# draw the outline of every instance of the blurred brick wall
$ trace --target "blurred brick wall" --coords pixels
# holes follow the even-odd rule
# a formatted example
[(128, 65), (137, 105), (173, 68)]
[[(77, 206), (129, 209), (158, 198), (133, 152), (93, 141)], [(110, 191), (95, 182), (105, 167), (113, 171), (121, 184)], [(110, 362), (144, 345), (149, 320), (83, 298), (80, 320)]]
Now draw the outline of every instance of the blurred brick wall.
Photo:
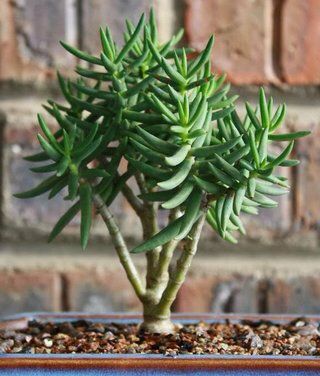
[[(291, 254), (292, 246), (301, 247), (302, 253), (313, 252), (319, 248), (320, 191), (318, 187), (320, 171), (320, 130), (320, 0), (314, 0), (58, 0), (0, 0), (0, 108), (7, 117), (6, 127), (0, 119), (0, 236), (11, 245), (9, 251), (19, 258), (18, 244), (25, 244), (23, 258), (34, 249), (33, 243), (43, 241), (51, 226), (66, 207), (62, 197), (49, 201), (44, 198), (22, 201), (13, 198), (12, 193), (34, 185), (40, 178), (28, 171), (28, 164), (21, 159), (37, 147), (35, 135), (37, 127), (35, 115), (47, 97), (59, 97), (55, 82), (55, 69), (70, 75), (77, 60), (62, 49), (57, 42), (61, 39), (94, 53), (99, 51), (98, 25), (109, 24), (117, 41), (121, 41), (121, 31), (125, 18), (136, 19), (153, 4), (157, 11), (160, 35), (163, 40), (181, 27), (186, 29), (185, 42), (198, 49), (202, 48), (212, 32), (216, 38), (212, 58), (214, 69), (219, 72), (226, 72), (236, 91), (241, 93), (243, 100), (256, 101), (258, 85), (264, 85), (268, 93), (274, 95), (276, 102), (288, 102), (287, 128), (293, 130), (311, 129), (314, 135), (297, 143), (295, 151), (302, 163), (288, 173), (293, 193), (280, 199), (279, 210), (263, 210), (258, 219), (245, 218), (248, 229), (248, 240), (268, 246), (287, 257), (298, 258), (297, 253)], [(33, 266), (34, 278), (29, 276), (29, 264), (13, 267), (5, 256), (6, 245), (0, 246), (0, 314), (33, 309), (56, 310), (60, 309), (87, 310), (93, 305), (104, 310), (137, 309), (137, 304), (126, 284), (118, 276), (118, 265), (115, 269), (78, 266), (69, 257), (70, 269), (61, 271), (58, 264), (50, 268), (49, 256), (41, 252), (44, 265), (40, 267)], [(320, 308), (314, 301), (319, 298), (317, 270), (305, 275), (272, 278), (272, 273), (264, 273), (263, 262), (259, 263), (254, 273), (247, 275), (237, 269), (237, 260), (233, 259), (229, 271), (223, 269), (210, 276), (210, 271), (200, 274), (194, 269), (175, 306), (177, 310), (249, 311), (254, 312), (271, 311), (320, 312)], [(137, 237), (136, 220), (125, 202), (119, 199), (114, 209), (128, 237)], [(216, 250), (227, 246), (216, 240), (211, 232), (205, 231), (206, 248)], [(104, 229), (98, 221), (94, 228), (94, 240), (105, 239)], [(211, 263), (215, 271), (215, 256), (209, 254), (198, 262)], [(205, 295), (199, 300), (194, 300), (195, 286), (200, 286)], [(68, 229), (69, 239), (77, 236), (77, 221)], [(109, 280), (119, 281), (113, 285), (108, 284)], [(54, 252), (55, 244), (48, 249)], [(273, 257), (265, 255), (265, 261)]]

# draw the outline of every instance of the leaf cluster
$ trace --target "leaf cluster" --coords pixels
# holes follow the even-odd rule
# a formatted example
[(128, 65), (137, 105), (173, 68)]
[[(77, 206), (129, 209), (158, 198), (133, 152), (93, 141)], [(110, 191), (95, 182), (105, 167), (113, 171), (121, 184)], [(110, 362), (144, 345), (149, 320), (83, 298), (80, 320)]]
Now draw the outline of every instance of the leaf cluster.
[[(46, 162), (30, 169), (34, 172), (50, 174), (39, 186), (16, 196), (22, 198), (34, 197), (47, 192), (51, 199), (66, 187), (67, 191), (66, 199), (74, 203), (56, 224), (50, 236), (50, 240), (57, 236), (77, 213), (81, 211), (81, 239), (83, 248), (87, 245), (91, 223), (92, 203), (94, 195), (99, 195), (108, 207), (133, 175), (142, 174), (147, 188), (139, 197), (145, 203), (158, 203), (163, 210), (179, 210), (182, 214), (157, 234), (135, 248), (133, 252), (145, 252), (164, 244), (174, 238), (179, 240), (188, 236), (191, 228), (202, 212), (206, 212), (208, 222), (221, 237), (232, 242), (236, 242), (233, 231), (246, 232), (240, 218), (241, 213), (257, 214), (259, 207), (272, 208), (278, 203), (269, 197), (287, 193), (289, 187), (285, 178), (277, 175), (276, 168), (295, 166), (299, 161), (288, 159), (293, 147), (294, 139), (305, 136), (307, 132), (284, 134), (275, 133), (284, 121), (286, 106), (282, 105), (275, 109), (272, 98), (267, 99), (264, 90), (260, 88), (258, 108), (254, 108), (247, 102), (245, 119), (240, 118), (234, 107), (237, 96), (229, 96), (230, 85), (224, 83), (225, 78), (211, 73), (211, 51), (214, 41), (212, 36), (203, 51), (196, 57), (189, 57), (190, 49), (175, 48), (182, 36), (182, 31), (165, 43), (159, 43), (155, 18), (152, 10), (148, 21), (143, 15), (136, 26), (127, 20), (124, 36), (124, 44), (121, 48), (114, 42), (109, 28), (100, 28), (101, 56), (94, 56), (63, 43), (64, 47), (86, 65), (77, 66), (78, 80), (73, 82), (58, 75), (59, 84), (67, 104), (60, 104), (50, 100), (44, 107), (57, 121), (59, 129), (53, 134), (40, 114), (38, 118), (43, 135), (37, 135), (43, 152), (26, 158), (32, 162)], [(288, 141), (288, 145), (277, 155), (269, 151), (271, 142)], [(124, 158), (128, 162), (125, 172), (118, 167)]]

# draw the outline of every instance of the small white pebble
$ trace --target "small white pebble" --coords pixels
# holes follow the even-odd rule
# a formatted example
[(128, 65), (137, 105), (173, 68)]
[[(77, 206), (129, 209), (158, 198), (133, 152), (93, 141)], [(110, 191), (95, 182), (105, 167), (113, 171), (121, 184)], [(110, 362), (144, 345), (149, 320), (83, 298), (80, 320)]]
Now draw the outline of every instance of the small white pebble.
[(44, 342), (44, 344), (47, 348), (51, 348), (53, 346), (53, 342), (51, 338), (45, 338), (43, 342)]

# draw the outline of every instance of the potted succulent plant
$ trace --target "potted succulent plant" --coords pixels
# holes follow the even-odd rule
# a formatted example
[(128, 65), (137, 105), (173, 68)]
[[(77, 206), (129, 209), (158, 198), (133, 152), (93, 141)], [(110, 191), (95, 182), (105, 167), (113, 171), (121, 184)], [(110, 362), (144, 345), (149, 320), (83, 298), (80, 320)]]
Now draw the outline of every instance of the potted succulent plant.
[[(210, 38), (204, 50), (194, 57), (189, 49), (175, 47), (181, 38), (182, 31), (166, 43), (159, 44), (154, 14), (151, 10), (148, 22), (143, 15), (136, 27), (127, 21), (123, 47), (119, 48), (112, 38), (109, 28), (100, 29), (102, 51), (98, 58), (63, 43), (67, 50), (85, 64), (75, 68), (80, 78), (74, 82), (57, 75), (66, 105), (49, 101), (44, 107), (55, 119), (59, 128), (52, 133), (41, 114), (38, 118), (42, 132), (38, 137), (42, 151), (25, 159), (38, 164), (30, 170), (46, 176), (39, 186), (14, 196), (25, 199), (48, 193), (50, 198), (65, 190), (71, 208), (58, 220), (49, 237), (50, 242), (80, 213), (81, 217), (80, 235), (82, 248), (86, 248), (89, 237), (93, 210), (103, 219), (127, 277), (143, 307), (142, 321), (117, 323), (118, 316), (95, 317), (77, 316), (73, 318), (66, 315), (38, 315), (22, 331), (6, 334), (4, 328), (16, 328), (25, 322), (13, 319), (2, 323), (0, 346), (4, 354), (0, 359), (0, 369), (12, 368), (41, 367), (43, 371), (80, 372), (83, 366), (87, 375), (102, 369), (114, 375), (122, 373), (125, 368), (129, 374), (147, 373), (159, 367), (158, 374), (174, 372), (207, 374), (214, 368), (218, 374), (235, 374), (243, 370), (244, 374), (256, 367), (258, 374), (263, 374), (268, 365), (275, 370), (284, 366), (287, 371), (296, 374), (305, 367), (320, 367), (315, 360), (296, 361), (285, 357), (280, 360), (272, 355), (317, 355), (319, 350), (315, 334), (317, 330), (314, 323), (301, 320), (268, 325), (265, 321), (252, 322), (224, 321), (225, 317), (191, 317), (193, 324), (182, 326), (186, 317), (171, 318), (171, 307), (186, 276), (197, 250), (200, 236), (206, 221), (222, 239), (236, 243), (237, 232), (246, 233), (240, 217), (244, 213), (256, 215), (259, 207), (272, 208), (278, 205), (270, 196), (286, 194), (289, 188), (286, 177), (276, 175), (275, 168), (295, 166), (298, 162), (289, 158), (295, 139), (304, 136), (309, 132), (277, 133), (284, 119), (286, 108), (284, 104), (275, 109), (272, 98), (267, 99), (262, 87), (259, 92), (259, 105), (255, 109), (247, 102), (244, 120), (239, 116), (234, 106), (237, 96), (228, 96), (230, 85), (224, 84), (225, 76), (212, 75), (210, 59), (214, 38)], [(134, 249), (129, 249), (110, 208), (111, 203), (122, 193), (141, 221), (143, 240)], [(311, 350), (294, 349), (291, 338), (309, 328)], [(134, 257), (142, 253), (146, 255), (145, 282), (135, 266)], [(288, 142), (276, 156), (267, 150), (271, 142)], [(183, 355), (174, 360), (151, 354)], [(159, 211), (166, 220), (165, 226), (159, 227)], [(241, 357), (241, 354), (271, 355), (267, 360), (263, 356)], [(84, 352), (105, 355), (86, 358)], [(200, 319), (208, 319), (214, 323), (196, 323)], [(236, 354), (227, 359), (216, 354)], [(111, 355), (139, 353), (150, 355)], [(269, 337), (269, 349), (263, 342)], [(174, 263), (175, 267), (169, 273), (169, 266)], [(36, 355), (20, 355), (26, 351)], [(172, 261), (177, 248), (177, 260)], [(271, 342), (275, 337), (283, 341)]]

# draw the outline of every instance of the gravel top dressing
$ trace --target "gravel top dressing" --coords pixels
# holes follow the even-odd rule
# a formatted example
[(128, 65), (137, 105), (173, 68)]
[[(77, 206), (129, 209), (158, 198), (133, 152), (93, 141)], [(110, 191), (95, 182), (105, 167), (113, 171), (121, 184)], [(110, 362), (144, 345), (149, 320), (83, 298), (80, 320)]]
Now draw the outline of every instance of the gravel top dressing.
[(263, 355), (289, 355), (320, 356), (320, 340), (319, 323), (300, 318), (285, 324), (281, 324), (264, 321), (243, 321), (235, 324), (228, 321), (220, 323), (212, 323), (200, 322), (196, 324), (188, 324), (177, 328), (177, 333), (164, 335), (139, 332), (137, 324), (94, 323), (84, 320), (58, 323), (30, 321), (27, 328), (20, 330), (0, 330), (0, 353), (41, 354), (91, 353), (96, 354), (108, 353), (117, 354), (162, 354), (168, 356), (176, 356), (180, 354)]

